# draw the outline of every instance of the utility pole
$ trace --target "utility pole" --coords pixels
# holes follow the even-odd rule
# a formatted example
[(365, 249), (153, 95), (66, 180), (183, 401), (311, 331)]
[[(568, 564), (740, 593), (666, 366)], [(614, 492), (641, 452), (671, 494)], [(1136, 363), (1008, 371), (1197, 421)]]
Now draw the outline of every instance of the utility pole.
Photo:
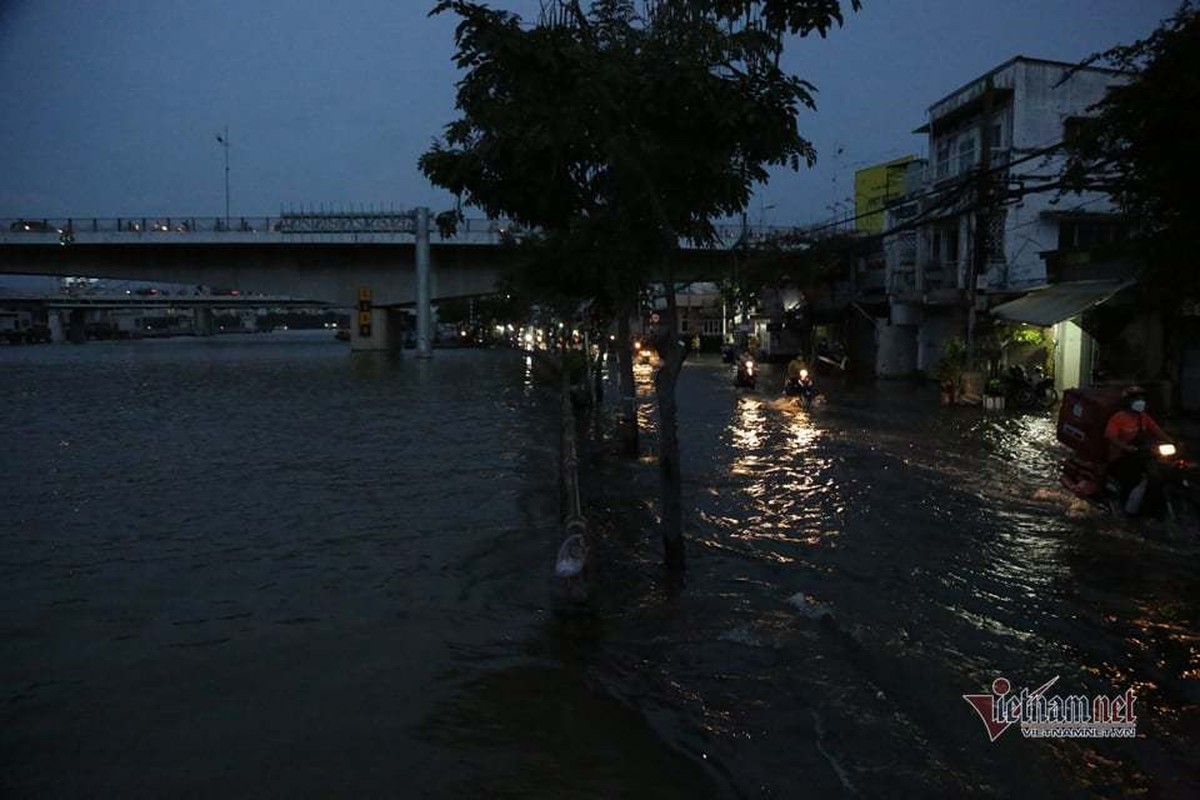
[(215, 139), (223, 146), (224, 152), (224, 177), (225, 199), (225, 229), (228, 230), (230, 221), (230, 199), (229, 176), (230, 171), (229, 162), (229, 140), (228, 127), (226, 124), (223, 134), (217, 134)]
[(975, 224), (971, 265), (967, 272), (968, 278), (966, 289), (967, 311), (966, 352), (966, 367), (969, 372), (975, 369), (977, 309), (978, 292), (977, 287), (978, 277), (987, 273), (991, 247), (990, 226), (993, 200), (989, 133), (994, 103), (994, 84), (989, 75), (984, 89), (982, 109), (978, 126), (978, 134), (980, 153), (976, 185), (976, 201)]
[(432, 357), (432, 326), (431, 313), (429, 208), (425, 207), (418, 207), (414, 215), (415, 229), (416, 293), (417, 339), (416, 358), (427, 359)]

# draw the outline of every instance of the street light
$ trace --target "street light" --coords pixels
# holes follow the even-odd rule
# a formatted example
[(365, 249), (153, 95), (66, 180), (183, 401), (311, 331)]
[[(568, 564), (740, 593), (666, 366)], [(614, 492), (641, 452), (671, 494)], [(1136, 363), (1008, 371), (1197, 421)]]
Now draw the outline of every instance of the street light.
[(762, 199), (760, 197), (760, 215), (759, 226), (765, 236), (766, 234), (766, 212), (776, 208), (776, 204), (763, 205)]
[(225, 201), (225, 230), (229, 229), (230, 206), (229, 173), (229, 141), (228, 126), (225, 126), (223, 134), (216, 134), (216, 140), (223, 146), (224, 152)]

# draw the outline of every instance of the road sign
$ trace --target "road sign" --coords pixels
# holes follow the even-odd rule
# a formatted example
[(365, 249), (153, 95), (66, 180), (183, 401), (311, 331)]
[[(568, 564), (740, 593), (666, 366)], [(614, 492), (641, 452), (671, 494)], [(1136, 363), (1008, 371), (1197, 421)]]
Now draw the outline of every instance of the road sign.
[(358, 291), (358, 315), (359, 331), (360, 337), (369, 338), (372, 333), (372, 290), (368, 287), (360, 287)]
[(371, 287), (359, 287), (359, 335), (363, 338), (371, 338)]

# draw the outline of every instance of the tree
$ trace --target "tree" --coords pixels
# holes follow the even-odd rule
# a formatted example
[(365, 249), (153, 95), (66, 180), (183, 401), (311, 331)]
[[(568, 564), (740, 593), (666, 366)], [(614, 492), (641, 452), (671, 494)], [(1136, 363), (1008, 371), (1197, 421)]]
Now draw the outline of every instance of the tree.
[[(442, 0), (431, 12), (457, 14), (455, 64), (465, 72), (457, 91), (458, 117), (419, 162), (422, 170), (434, 182), (494, 217), (505, 216), (542, 233), (535, 245), (572, 257), (559, 274), (577, 280), (581, 297), (600, 297), (624, 320), (635, 308), (639, 288), (651, 279), (674, 286), (670, 257), (682, 238), (699, 244), (716, 242), (713, 220), (738, 214), (747, 206), (754, 184), (766, 182), (770, 167), (812, 165), (816, 153), (796, 127), (800, 108), (814, 108), (811, 85), (781, 69), (780, 59), (788, 35), (824, 34), (842, 21), (841, 0), (595, 0), (585, 9), (579, 0), (547, 0), (537, 25), (526, 27), (517, 15), (465, 0)], [(656, 378), (660, 415), (659, 465), (662, 482), (662, 532), (667, 566), (679, 572), (684, 568), (675, 386), (686, 351), (677, 338), (675, 295), (670, 291), (658, 346), (663, 363)], [(623, 372), (632, 377), (627, 340), (619, 344)]]
[(1143, 257), (1142, 287), (1168, 311), (1200, 294), (1200, 272), (1194, 268), (1197, 213), (1196, 188), (1200, 183), (1200, 159), (1196, 158), (1195, 145), (1200, 136), (1200, 18), (1200, 13), (1190, 0), (1185, 1), (1175, 14), (1145, 39), (1091, 56), (1079, 66), (1103, 64), (1129, 73), (1129, 81), (1115, 85), (1089, 110), (1095, 115), (1081, 120), (1065, 141), (1067, 157), (1062, 176), (1064, 186), (1073, 191), (1099, 190), (1110, 193), (1135, 226), (1133, 245)]

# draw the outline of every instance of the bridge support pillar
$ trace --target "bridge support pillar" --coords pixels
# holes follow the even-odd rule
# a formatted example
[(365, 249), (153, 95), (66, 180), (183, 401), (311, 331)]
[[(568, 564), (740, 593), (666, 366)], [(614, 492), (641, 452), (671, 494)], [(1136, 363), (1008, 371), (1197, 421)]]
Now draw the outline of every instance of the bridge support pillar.
[(212, 336), (214, 332), (213, 312), (211, 308), (199, 306), (194, 308), (193, 325), (194, 334), (197, 336)]
[(47, 314), (47, 323), (50, 330), (51, 338), (52, 343), (62, 343), (66, 341), (66, 335), (67, 327), (64, 323), (63, 317), (67, 312), (59, 310), (49, 310)]
[(406, 311), (382, 307), (375, 307), (370, 310), (371, 322), (368, 335), (364, 335), (363, 326), (352, 324), (350, 330), (351, 338), (351, 352), (387, 351), (401, 351), (404, 345)]
[(429, 208), (420, 206), (416, 211), (415, 241), (416, 291), (416, 357), (429, 359), (432, 355), (432, 326), (430, 272), (430, 231)]
[(86, 309), (78, 308), (69, 310), (69, 318), (67, 338), (72, 344), (83, 344), (87, 342), (86, 327)]

